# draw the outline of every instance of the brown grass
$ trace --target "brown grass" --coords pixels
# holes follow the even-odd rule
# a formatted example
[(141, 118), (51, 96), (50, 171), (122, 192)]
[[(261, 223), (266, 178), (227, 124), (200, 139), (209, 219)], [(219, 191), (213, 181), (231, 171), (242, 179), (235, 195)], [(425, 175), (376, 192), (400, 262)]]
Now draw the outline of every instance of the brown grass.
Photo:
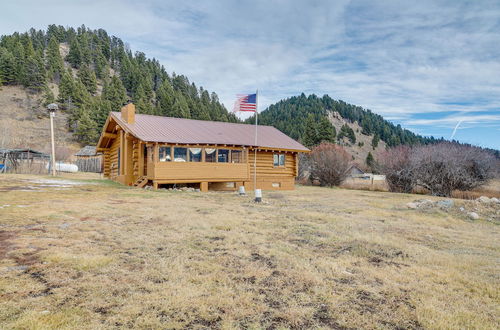
[(154, 192), (125, 187), (107, 181), (89, 180), (87, 184), (63, 189), (47, 187), (43, 190), (24, 191), (6, 188), (26, 185), (33, 176), (2, 175), (0, 182), (0, 222), (0, 327), (24, 329), (81, 328), (95, 329), (125, 327), (162, 329), (171, 328), (465, 328), (495, 329), (499, 324), (499, 270), (500, 245), (497, 225), (483, 220), (469, 222), (462, 216), (438, 210), (415, 211), (406, 209), (404, 204), (415, 199), (413, 195), (300, 186), (293, 192), (264, 192), (264, 203), (254, 204), (251, 196), (241, 197), (234, 193)]

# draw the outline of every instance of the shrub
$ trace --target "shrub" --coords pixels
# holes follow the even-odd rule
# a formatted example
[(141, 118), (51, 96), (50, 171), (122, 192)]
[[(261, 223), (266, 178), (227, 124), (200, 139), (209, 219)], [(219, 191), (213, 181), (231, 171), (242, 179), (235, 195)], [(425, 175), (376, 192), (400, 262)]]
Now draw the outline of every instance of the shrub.
[(496, 159), (491, 153), (480, 148), (466, 145), (462, 145), (455, 143), (444, 142), (438, 144), (416, 147), (413, 155), (416, 173), (415, 174), (419, 185), (429, 190), (432, 195), (441, 196), (451, 196), (452, 190), (470, 190), (485, 184), (494, 177), (496, 166)]
[(388, 184), (390, 191), (406, 193), (411, 193), (416, 184), (416, 181), (411, 154), (412, 154), (412, 148), (408, 146), (400, 145), (382, 152), (378, 156), (378, 171), (386, 175), (386, 180)]
[(311, 181), (318, 180), (321, 186), (338, 186), (347, 178), (351, 164), (351, 156), (340, 146), (330, 143), (322, 143), (313, 149), (310, 155), (310, 177)]
[(411, 147), (405, 146), (400, 146), (392, 148), (379, 155), (380, 171), (384, 173), (391, 191), (410, 193), (418, 185), (428, 190), (432, 195), (441, 196), (451, 196), (452, 190), (470, 190), (485, 184), (494, 177), (498, 162), (493, 154), (481, 148), (449, 142), (443, 142), (436, 144)]

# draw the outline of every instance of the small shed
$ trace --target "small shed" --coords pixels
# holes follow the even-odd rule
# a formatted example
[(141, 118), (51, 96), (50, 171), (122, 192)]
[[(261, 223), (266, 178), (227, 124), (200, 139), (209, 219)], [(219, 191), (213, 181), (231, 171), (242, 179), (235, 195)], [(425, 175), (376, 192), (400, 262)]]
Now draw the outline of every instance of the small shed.
[(46, 154), (29, 148), (7, 149), (2, 148), (0, 151), (0, 173), (4, 172), (23, 173), (39, 173), (43, 172), (46, 164), (49, 160), (50, 156)]
[(96, 153), (96, 146), (85, 146), (76, 153), (75, 155), (77, 159), (76, 164), (78, 167), (79, 171), (83, 172), (87, 172), (102, 173), (102, 153)]
[(356, 164), (353, 164), (349, 170), (349, 173), (351, 177), (356, 178), (360, 178), (365, 176), (365, 172), (359, 168)]

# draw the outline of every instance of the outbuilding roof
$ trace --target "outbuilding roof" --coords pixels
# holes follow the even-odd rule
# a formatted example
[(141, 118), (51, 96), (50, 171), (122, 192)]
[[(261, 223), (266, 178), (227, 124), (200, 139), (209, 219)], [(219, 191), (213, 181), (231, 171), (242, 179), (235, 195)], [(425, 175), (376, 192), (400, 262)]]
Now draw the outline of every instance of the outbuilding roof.
[(95, 146), (91, 146), (87, 145), (81, 149), (76, 153), (75, 152), (75, 156), (95, 156), (96, 154), (96, 148)]
[(120, 112), (112, 112), (111, 117), (122, 127), (127, 131), (141, 140), (148, 142), (188, 144), (206, 144), (229, 145), (254, 146), (270, 149), (282, 149), (307, 152), (309, 149), (272, 126), (258, 126), (257, 139), (257, 143), (255, 143), (255, 125), (223, 122), (207, 121), (139, 114), (135, 114), (135, 122), (131, 124), (126, 123), (122, 118)]

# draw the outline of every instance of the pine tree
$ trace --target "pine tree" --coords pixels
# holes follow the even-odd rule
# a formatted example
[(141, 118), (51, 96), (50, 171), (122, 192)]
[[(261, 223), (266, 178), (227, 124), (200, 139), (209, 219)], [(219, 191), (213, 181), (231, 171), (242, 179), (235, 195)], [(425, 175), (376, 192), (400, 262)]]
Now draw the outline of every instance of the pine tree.
[(64, 63), (59, 51), (59, 44), (55, 36), (52, 36), (49, 42), (47, 49), (46, 59), (47, 67), (48, 78), (57, 82), (59, 82), (62, 73), (64, 69)]
[(2, 84), (12, 84), (16, 83), (17, 73), (16, 68), (17, 68), (15, 59), (11, 52), (4, 48), (0, 48), (0, 79), (2, 80)]
[(90, 100), (91, 100), (91, 96), (87, 89), (87, 88), (80, 79), (76, 79), (74, 87), (75, 85), (73, 96), (73, 103), (78, 106), (81, 106), (85, 104), (89, 104)]
[(16, 83), (21, 84), (23, 84), (25, 80), (26, 68), (26, 62), (25, 51), (23, 45), (18, 41), (14, 47), (12, 51), (13, 56), (14, 56), (16, 67)]
[(78, 76), (86, 88), (89, 93), (94, 94), (96, 93), (97, 87), (97, 81), (95, 73), (87, 64), (82, 64), (78, 72)]
[(37, 54), (34, 55), (27, 58), (26, 63), (26, 71), (25, 75), (24, 86), (34, 91), (40, 91), (44, 89), (46, 82), (46, 73), (44, 64), (42, 58)]
[(22, 37), (22, 42), (24, 50), (25, 58), (34, 57), (35, 57), (35, 50), (33, 46), (33, 44), (30, 37), (26, 34), (23, 34)]
[(78, 42), (81, 56), (81, 63), (83, 64), (90, 65), (92, 62), (92, 54), (90, 46), (90, 42), (89, 37), (87, 32), (83, 32), (78, 38)]
[(153, 114), (153, 108), (144, 90), (142, 85), (139, 85), (134, 95), (134, 102), (136, 106), (138, 113), (151, 114)]
[(44, 106), (48, 106), (47, 105), (55, 102), (55, 98), (53, 93), (51, 89), (47, 86), (46, 85), (44, 89), (43, 104)]
[(371, 144), (374, 150), (376, 149), (379, 143), (380, 139), (379, 135), (377, 134), (376, 133), (373, 137), (372, 142)]
[(103, 127), (106, 121), (109, 114), (113, 109), (110, 101), (108, 100), (100, 99), (98, 103), (98, 108), (93, 119), (96, 123), (99, 130)]
[(69, 110), (68, 108), (68, 104), (73, 98), (75, 87), (75, 83), (71, 73), (70, 72), (72, 71), (65, 71), (62, 75), (60, 84), (59, 85), (59, 91), (58, 102), (62, 104), (65, 108)]
[(190, 114), (188, 105), (186, 100), (184, 96), (180, 91), (176, 91), (175, 94), (175, 99), (174, 103), (172, 107), (172, 111), (171, 113), (173, 117), (182, 118), (190, 118)]
[(356, 141), (356, 137), (354, 131), (346, 124), (344, 124), (341, 128), (341, 130), (338, 136), (338, 138), (339, 140), (345, 137), (347, 137), (348, 138), (350, 142), (354, 144)]
[(66, 60), (75, 68), (79, 68), (82, 63), (82, 55), (79, 42), (78, 42), (77, 38), (74, 38), (71, 42), (69, 52), (67, 56), (66, 55)]
[(321, 116), (319, 122), (317, 126), (317, 137), (319, 142), (328, 142), (332, 143), (335, 141), (336, 133), (335, 127), (330, 122), (327, 117)]
[(77, 138), (81, 143), (88, 144), (94, 144), (97, 140), (99, 136), (97, 129), (97, 125), (95, 121), (91, 119), (88, 109), (84, 107), (81, 109), (81, 113), (77, 122), (77, 127), (75, 133)]
[(107, 78), (107, 75), (109, 71), (109, 67), (107, 59), (104, 56), (100, 49), (101, 48), (98, 48), (95, 54), (94, 59), (95, 67), (95, 71), (96, 77), (100, 79), (104, 79)]
[(110, 101), (113, 111), (119, 111), (128, 98), (127, 97), (126, 91), (121, 81), (117, 76), (113, 76), (110, 81), (105, 83), (102, 96), (104, 99)]
[(366, 165), (371, 168), (373, 167), (374, 163), (374, 158), (371, 152), (369, 152), (366, 158)]
[(303, 137), (303, 141), (304, 145), (308, 147), (312, 147), (318, 144), (319, 142), (318, 134), (316, 124), (316, 122), (313, 115), (311, 114), (310, 113), (306, 120), (305, 125), (305, 129)]
[(174, 101), (174, 92), (172, 87), (168, 80), (164, 80), (159, 87), (156, 93), (157, 113), (164, 116), (171, 116), (172, 108)]

